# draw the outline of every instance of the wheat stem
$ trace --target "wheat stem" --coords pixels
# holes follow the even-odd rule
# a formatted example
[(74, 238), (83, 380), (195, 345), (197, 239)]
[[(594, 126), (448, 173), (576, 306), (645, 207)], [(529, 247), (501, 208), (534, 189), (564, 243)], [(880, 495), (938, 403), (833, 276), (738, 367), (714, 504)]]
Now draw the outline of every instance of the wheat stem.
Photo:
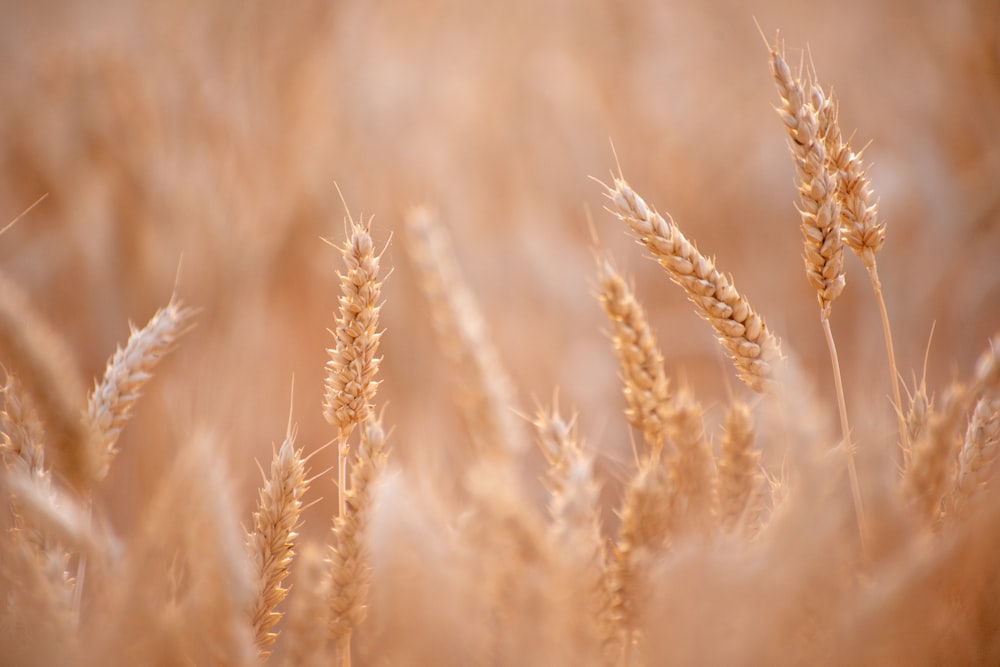
[(881, 284), (877, 270), (877, 265), (873, 258), (871, 264), (867, 266), (868, 272), (878, 306), (883, 330), (888, 360), (891, 385), (901, 445), (904, 451), (909, 451), (912, 444), (909, 439), (906, 420), (902, 411), (902, 405), (900, 388), (890, 324)]
[(856, 517), (863, 550), (865, 549), (867, 536), (866, 526), (859, 481), (854, 458), (854, 450), (848, 418), (838, 355), (828, 318), (822, 318), (822, 324), (831, 360), (838, 405), (838, 409), (842, 434), (842, 443), (847, 459), (847, 466)]

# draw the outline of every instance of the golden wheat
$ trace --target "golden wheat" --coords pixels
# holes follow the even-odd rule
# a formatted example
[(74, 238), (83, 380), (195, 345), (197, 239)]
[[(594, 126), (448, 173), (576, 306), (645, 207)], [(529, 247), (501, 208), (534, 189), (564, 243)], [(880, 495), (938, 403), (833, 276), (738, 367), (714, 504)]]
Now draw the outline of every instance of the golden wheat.
[[(600, 303), (609, 321), (625, 404), (624, 433), (642, 433), (633, 461), (614, 448), (614, 428), (596, 424), (601, 439), (584, 444), (579, 432), (598, 418), (589, 409), (564, 419), (555, 400), (532, 419), (539, 451), (525, 449), (512, 382), (440, 223), (423, 209), (406, 215), (414, 282), (421, 280), (443, 356), (452, 362), (472, 456), (445, 471), (389, 463), (384, 415), (378, 409), (384, 250), (374, 247), (371, 221), (350, 223), (341, 251), (340, 301), (325, 367), (315, 358), (316, 421), (337, 431), (336, 509), (327, 545), (313, 531), (303, 496), (311, 483), (291, 420), (261, 486), (249, 526), (239, 527), (253, 497), (231, 481), (241, 479), (223, 436), (210, 430), (152, 422), (168, 445), (146, 448), (111, 478), (117, 439), (154, 367), (188, 328), (192, 313), (176, 296), (114, 354), (88, 400), (67, 343), (16, 284), (0, 277), (0, 357), (6, 376), (0, 395), (0, 495), (8, 506), (0, 515), (0, 662), (13, 665), (323, 665), (632, 667), (683, 664), (998, 664), (1000, 577), (996, 576), (1000, 498), (995, 487), (1000, 385), (1000, 337), (970, 371), (936, 396), (923, 377), (904, 406), (894, 388), (903, 466), (895, 472), (892, 442), (878, 442), (879, 424), (852, 433), (846, 420), (845, 393), (829, 323), (832, 302), (844, 287), (843, 243), (862, 256), (879, 303), (891, 373), (896, 376), (885, 305), (874, 261), (885, 239), (861, 159), (842, 137), (832, 96), (795, 76), (775, 48), (769, 54), (797, 172), (808, 279), (816, 289), (835, 376), (841, 436), (825, 423), (833, 412), (815, 398), (808, 365), (782, 357), (780, 343), (727, 277), (673, 223), (658, 214), (619, 176), (604, 190), (612, 210), (708, 320), (743, 381), (760, 396), (696, 397), (693, 385), (668, 376), (637, 287), (601, 255), (597, 267)], [(412, 462), (440, 444), (409, 428), (402, 439)], [(427, 376), (385, 388), (418, 395), (413, 404), (425, 410)], [(864, 516), (852, 454), (854, 437), (866, 445), (857, 465), (866, 475)], [(413, 338), (388, 309), (394, 346)], [(558, 248), (538, 242), (547, 258)], [(289, 304), (306, 321), (299, 299)]]

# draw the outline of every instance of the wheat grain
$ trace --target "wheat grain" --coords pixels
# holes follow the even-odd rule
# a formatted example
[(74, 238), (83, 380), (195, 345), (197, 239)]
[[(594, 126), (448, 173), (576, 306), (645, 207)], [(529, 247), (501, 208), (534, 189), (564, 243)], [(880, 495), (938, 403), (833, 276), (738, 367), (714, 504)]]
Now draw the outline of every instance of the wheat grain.
[(823, 319), (829, 318), (832, 303), (842, 291), (845, 285), (843, 262), (843, 243), (839, 224), (840, 204), (837, 198), (837, 185), (827, 169), (827, 155), (823, 137), (820, 133), (817, 112), (825, 103), (822, 91), (816, 84), (807, 93), (801, 81), (792, 75), (790, 68), (775, 48), (770, 50), (770, 68), (781, 98), (781, 104), (777, 109), (789, 136), (789, 148), (793, 156), (799, 180), (801, 227), (805, 242), (805, 263), (808, 280), (816, 290)]
[(300, 450), (295, 449), (296, 428), (290, 428), (284, 440), (272, 458), (270, 477), (259, 492), (258, 510), (253, 517), (254, 531), (247, 534), (247, 546), (256, 587), (254, 599), (249, 613), (260, 657), (265, 658), (270, 654), (269, 647), (276, 641), (277, 633), (271, 631), (283, 615), (274, 609), (287, 597), (288, 589), (281, 585), (288, 574), (290, 564), (295, 553), (293, 549), (296, 538), (303, 497), (308, 488), (305, 467)]
[(829, 168), (835, 178), (837, 196), (840, 203), (840, 222), (844, 241), (864, 262), (871, 269), (875, 264), (875, 255), (882, 249), (885, 239), (885, 225), (878, 220), (877, 202), (872, 202), (872, 186), (862, 162), (862, 155), (853, 151), (848, 143), (844, 141), (839, 125), (837, 104), (832, 95), (820, 95), (816, 100), (818, 117), (817, 135), (823, 138)]
[(323, 413), (327, 422), (337, 427), (343, 442), (355, 427), (368, 418), (379, 382), (374, 379), (381, 361), (376, 355), (381, 334), (378, 320), (381, 307), (381, 282), (379, 278), (381, 253), (376, 253), (370, 233), (371, 219), (359, 223), (351, 221), (350, 233), (340, 251), (346, 267), (346, 273), (338, 273), (342, 293), (339, 299), (339, 309), (334, 333), (335, 345), (327, 350), (329, 357), (327, 361)]
[(173, 349), (178, 338), (188, 330), (194, 311), (184, 307), (174, 294), (165, 307), (159, 309), (142, 329), (137, 329), (130, 322), (130, 337), (124, 348), (119, 347), (109, 360), (103, 378), (97, 383), (88, 398), (87, 410), (89, 418), (95, 430), (99, 450), (96, 455), (97, 463), (97, 481), (104, 479), (117, 452), (116, 445), (120, 433), (131, 414), (133, 406), (158, 363)]
[(695, 304), (698, 314), (708, 321), (715, 330), (719, 340), (736, 366), (739, 377), (754, 391), (763, 392), (773, 387), (773, 366), (781, 358), (780, 343), (768, 329), (764, 321), (734, 287), (731, 280), (717, 270), (713, 260), (704, 256), (684, 236), (672, 221), (667, 221), (654, 210), (620, 177), (615, 177), (613, 187), (606, 186), (607, 194), (613, 205), (613, 213), (626, 223), (637, 238), (667, 271), (673, 281), (684, 289), (689, 299)]
[(598, 260), (599, 300), (611, 324), (614, 348), (621, 367), (624, 393), (627, 405), (626, 416), (631, 425), (642, 432), (645, 443), (651, 452), (658, 454), (663, 448), (667, 422), (670, 417), (670, 395), (668, 381), (665, 374), (663, 358), (647, 320), (644, 308), (636, 299), (632, 289), (614, 268), (608, 258)]

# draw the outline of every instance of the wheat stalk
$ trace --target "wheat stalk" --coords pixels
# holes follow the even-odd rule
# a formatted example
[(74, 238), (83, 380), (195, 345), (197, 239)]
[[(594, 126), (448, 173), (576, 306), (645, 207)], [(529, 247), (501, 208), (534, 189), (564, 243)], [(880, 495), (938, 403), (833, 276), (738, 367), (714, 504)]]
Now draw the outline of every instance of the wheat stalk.
[(346, 439), (357, 425), (362, 423), (368, 418), (379, 382), (374, 379), (382, 359), (376, 355), (381, 334), (378, 321), (381, 303), (380, 261), (383, 253), (376, 253), (370, 233), (371, 219), (359, 223), (351, 221), (349, 235), (340, 250), (346, 269), (344, 273), (338, 272), (341, 290), (334, 334), (335, 345), (327, 350), (329, 356), (324, 394), (323, 415), (327, 422), (337, 427), (342, 439)]
[(734, 287), (731, 280), (717, 270), (713, 260), (703, 255), (684, 236), (672, 220), (666, 220), (654, 210), (620, 177), (614, 177), (613, 186), (606, 186), (606, 194), (612, 203), (612, 212), (628, 225), (639, 242), (645, 245), (675, 283), (682, 287), (700, 315), (710, 323), (737, 369), (739, 377), (754, 391), (763, 392), (773, 387), (773, 365), (781, 358), (780, 343), (768, 329), (763, 319)]
[(410, 210), (406, 218), (409, 242), (407, 248), (419, 275), (421, 288), (432, 310), (434, 327), (442, 350), (449, 359), (457, 377), (460, 403), (468, 430), (479, 454), (497, 458), (508, 458), (523, 449), (524, 441), (513, 412), (514, 394), (511, 382), (501, 363), (499, 354), (488, 334), (488, 328), (472, 294), (458, 267), (445, 229), (427, 208), (418, 207)]
[(836, 193), (840, 208), (840, 221), (844, 242), (864, 261), (880, 313), (889, 367), (890, 380), (901, 445), (905, 451), (909, 449), (908, 433), (903, 415), (899, 381), (890, 324), (882, 288), (877, 269), (876, 254), (881, 250), (885, 240), (885, 225), (878, 220), (877, 202), (872, 202), (872, 186), (862, 163), (862, 155), (853, 151), (848, 143), (843, 140), (837, 117), (839, 112), (832, 95), (818, 97), (818, 132), (824, 139), (829, 168), (833, 173), (836, 183)]
[(643, 433), (644, 441), (651, 452), (656, 453), (662, 450), (670, 413), (670, 400), (669, 384), (665, 374), (663, 358), (647, 320), (644, 308), (636, 299), (633, 290), (615, 269), (608, 258), (598, 260), (599, 300), (611, 324), (614, 349), (621, 365), (623, 389), (627, 405), (626, 416), (630, 424)]
[(620, 513), (620, 528), (608, 574), (616, 623), (619, 629), (622, 652), (622, 665), (629, 665), (631, 652), (636, 639), (636, 632), (641, 623), (641, 612), (644, 602), (645, 581), (653, 557), (660, 551), (668, 537), (673, 507), (673, 494), (668, 483), (667, 471), (658, 457), (648, 457), (640, 461), (638, 472), (628, 481)]
[(335, 519), (333, 529), (333, 543), (329, 550), (328, 565), (331, 579), (329, 603), (330, 613), (329, 634), (341, 651), (341, 665), (350, 665), (350, 638), (352, 632), (366, 617), (366, 599), (371, 577), (370, 556), (367, 545), (367, 527), (372, 510), (376, 482), (384, 467), (387, 455), (384, 432), (379, 420), (371, 418), (363, 425), (360, 445), (352, 465), (350, 489), (344, 495), (344, 512)]
[(804, 261), (808, 280), (817, 291), (822, 326), (830, 355), (842, 432), (842, 445), (847, 455), (847, 467), (858, 527), (864, 548), (866, 533), (864, 509), (856, 466), (838, 355), (829, 320), (833, 301), (844, 290), (843, 245), (840, 223), (841, 205), (837, 193), (837, 184), (830, 172), (825, 138), (820, 132), (819, 110), (827, 104), (822, 89), (814, 83), (807, 92), (801, 80), (793, 75), (782, 55), (773, 46), (770, 50), (770, 69), (781, 99), (777, 111), (785, 126), (788, 136), (788, 143), (799, 179), (799, 209), (805, 249)]
[(833, 300), (842, 292), (845, 285), (843, 262), (843, 243), (839, 224), (840, 204), (837, 198), (837, 185), (827, 168), (828, 159), (824, 139), (820, 132), (817, 109), (824, 104), (823, 91), (815, 85), (807, 92), (799, 79), (793, 76), (787, 63), (775, 48), (770, 49), (770, 67), (782, 102), (777, 111), (785, 126), (789, 139), (788, 144), (793, 157), (799, 180), (801, 227), (805, 242), (805, 263), (808, 281), (816, 288), (822, 319), (828, 320)]
[(581, 649), (593, 647), (603, 651), (604, 655), (612, 660), (617, 652), (614, 622), (605, 551), (598, 511), (599, 491), (593, 476), (593, 459), (581, 446), (575, 431), (575, 418), (568, 422), (561, 417), (555, 400), (550, 411), (538, 409), (534, 422), (540, 447), (549, 465), (547, 472), (552, 520), (550, 534), (561, 564), (560, 572), (570, 593), (564, 602), (568, 619), (567, 630), (575, 647)]
[(143, 328), (139, 329), (129, 323), (130, 335), (126, 347), (119, 347), (109, 360), (103, 377), (95, 386), (88, 398), (87, 414), (95, 430), (98, 444), (96, 481), (104, 480), (117, 451), (115, 445), (145, 384), (152, 378), (153, 371), (163, 357), (172, 351), (178, 338), (188, 330), (194, 311), (184, 307), (174, 294), (165, 307), (158, 310)]
[(671, 511), (671, 532), (680, 535), (692, 532), (710, 534), (714, 527), (717, 473), (712, 449), (705, 436), (702, 418), (703, 410), (688, 390), (680, 390), (676, 396), (669, 426), (670, 439), (674, 445), (672, 454), (667, 461), (673, 504)]
[(338, 429), (338, 514), (343, 515), (345, 511), (346, 468), (349, 451), (348, 439), (355, 427), (369, 419), (373, 410), (372, 404), (379, 382), (374, 379), (381, 361), (376, 355), (381, 336), (378, 319), (381, 306), (381, 282), (379, 278), (381, 253), (376, 253), (370, 233), (371, 219), (358, 223), (350, 219), (350, 232), (340, 250), (346, 269), (345, 273), (338, 272), (341, 289), (338, 314), (334, 332), (335, 346), (327, 349), (328, 354), (323, 405), (323, 415), (327, 422)]
[(287, 652), (284, 664), (288, 667), (317, 667), (328, 664), (324, 651), (327, 636), (329, 609), (329, 568), (322, 548), (311, 542), (306, 542), (302, 547), (296, 561), (296, 566), (292, 574), (294, 594), (290, 598), (290, 603), (282, 636), (282, 644)]
[(950, 501), (956, 511), (960, 511), (977, 492), (986, 487), (992, 474), (1000, 445), (1000, 395), (991, 392), (979, 399), (973, 411), (959, 455), (959, 465)]
[(294, 554), (293, 550), (299, 525), (303, 497), (308, 488), (304, 461), (299, 450), (294, 448), (297, 429), (290, 427), (280, 447), (273, 454), (270, 473), (259, 493), (258, 509), (253, 516), (254, 531), (247, 533), (246, 539), (256, 591), (249, 613), (259, 654), (262, 659), (270, 655), (269, 647), (276, 641), (277, 633), (271, 631), (283, 615), (275, 610), (288, 594), (288, 589), (282, 586)]
[(760, 470), (760, 451), (753, 449), (755, 434), (751, 411), (748, 405), (742, 402), (733, 402), (728, 407), (725, 415), (723, 435), (720, 444), (721, 453), (718, 464), (718, 503), (721, 527), (728, 530), (742, 529), (746, 535), (752, 534), (761, 510), (765, 480)]
[[(14, 376), (7, 373), (7, 381), (0, 390), (3, 408), (0, 412), (0, 457), (10, 473), (34, 484), (32, 490), (47, 498), (49, 506), (54, 506), (57, 501), (53, 487), (50, 472), (45, 465), (42, 426), (36, 412)], [(53, 589), (49, 598), (62, 600), (69, 611), (74, 582), (67, 572), (69, 553), (51, 535), (19, 510), (17, 496), (10, 499), (10, 508), (14, 521), (14, 531), (12, 536), (18, 544), (26, 547), (44, 572), (44, 581)]]
[(918, 517), (930, 526), (936, 525), (941, 518), (946, 489), (950, 481), (954, 455), (961, 435), (961, 422), (972, 404), (987, 394), (1000, 388), (1000, 336), (991, 341), (990, 348), (978, 359), (973, 376), (968, 385), (955, 383), (944, 393), (941, 408), (930, 413), (924, 431), (915, 443), (909, 465), (904, 471), (902, 482), (902, 490)]

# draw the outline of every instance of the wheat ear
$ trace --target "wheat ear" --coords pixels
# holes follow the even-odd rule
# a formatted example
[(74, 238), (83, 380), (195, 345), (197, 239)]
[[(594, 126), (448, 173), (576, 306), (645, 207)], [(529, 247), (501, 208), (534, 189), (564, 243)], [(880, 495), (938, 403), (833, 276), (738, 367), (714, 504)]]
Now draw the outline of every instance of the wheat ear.
[(717, 473), (712, 449), (705, 435), (702, 416), (704, 412), (689, 390), (683, 389), (676, 396), (669, 426), (670, 438), (674, 446), (672, 454), (667, 462), (673, 503), (671, 510), (671, 532), (679, 535), (692, 533), (710, 534), (714, 527)]
[(292, 574), (294, 594), (290, 598), (282, 638), (282, 644), (286, 652), (286, 659), (284, 663), (287, 667), (317, 667), (330, 664), (324, 651), (327, 636), (329, 609), (329, 569), (323, 549), (314, 543), (305, 541), (296, 560), (296, 565)]
[(959, 464), (951, 499), (952, 506), (959, 512), (973, 496), (988, 484), (1000, 447), (1000, 394), (993, 392), (979, 399), (973, 412), (959, 455)]
[(346, 467), (349, 450), (348, 439), (355, 427), (368, 419), (373, 409), (372, 404), (379, 382), (374, 379), (381, 361), (376, 355), (381, 333), (378, 329), (381, 304), (381, 282), (379, 278), (381, 253), (376, 253), (370, 230), (371, 219), (359, 223), (351, 220), (349, 233), (340, 251), (346, 268), (344, 273), (338, 272), (341, 290), (334, 334), (335, 346), (327, 349), (328, 356), (323, 405), (324, 419), (338, 429), (338, 514), (343, 515), (345, 508)]
[(763, 319), (737, 291), (731, 280), (717, 270), (713, 260), (701, 254), (671, 220), (666, 220), (654, 210), (620, 177), (616, 177), (606, 193), (612, 204), (612, 212), (627, 224), (640, 243), (644, 244), (677, 285), (682, 287), (700, 315), (710, 323), (736, 367), (739, 377), (754, 391), (763, 392), (773, 387), (773, 365), (781, 358), (780, 343), (768, 329)]
[(645, 310), (635, 297), (633, 289), (615, 269), (608, 258), (598, 259), (599, 301), (611, 324), (614, 349), (621, 367), (623, 390), (627, 405), (625, 414), (630, 424), (641, 432), (650, 451), (658, 454), (663, 448), (667, 422), (670, 416), (670, 395), (668, 381), (665, 374), (663, 358), (647, 320)]
[(909, 447), (908, 433), (903, 415), (900, 388), (890, 324), (882, 288), (877, 269), (876, 255), (885, 243), (885, 225), (878, 220), (877, 202), (872, 202), (872, 186), (863, 165), (861, 153), (855, 153), (843, 139), (837, 116), (837, 104), (830, 93), (818, 109), (819, 134), (824, 138), (829, 170), (834, 174), (837, 198), (840, 204), (840, 222), (844, 241), (865, 264), (880, 313), (889, 367), (890, 380), (901, 445), (905, 452)]
[(344, 512), (335, 519), (333, 529), (333, 544), (330, 549), (328, 566), (331, 578), (329, 605), (331, 610), (329, 632), (341, 652), (341, 664), (346, 667), (350, 666), (350, 638), (352, 632), (366, 617), (366, 601), (371, 575), (370, 556), (367, 545), (367, 527), (372, 511), (376, 482), (385, 464), (387, 453), (384, 431), (379, 420), (371, 416), (362, 428), (360, 445), (352, 465), (350, 489), (346, 491)]
[(725, 415), (723, 435), (720, 444), (721, 453), (718, 465), (718, 502), (721, 526), (727, 530), (741, 529), (747, 534), (752, 534), (759, 516), (764, 494), (765, 479), (760, 468), (761, 453), (753, 447), (755, 434), (752, 416), (749, 406), (742, 402), (734, 402), (729, 405)]
[(45, 425), (54, 471), (60, 474), (78, 491), (85, 491), (94, 483), (96, 471), (95, 449), (92, 445), (94, 434), (85, 417), (85, 389), (70, 353), (61, 339), (35, 310), (20, 289), (0, 274), (0, 359), (16, 374), (33, 403)]
[(7, 467), (22, 472), (38, 481), (45, 487), (51, 486), (51, 477), (45, 465), (43, 442), (43, 429), (37, 413), (14, 375), (7, 373), (5, 383), (0, 389), (3, 407), (0, 411), (0, 453), (3, 461)]
[(538, 409), (534, 422), (540, 448), (549, 465), (547, 472), (549, 485), (552, 541), (562, 564), (560, 571), (567, 584), (568, 596), (566, 614), (570, 620), (568, 629), (576, 646), (591, 644), (596, 637), (604, 654), (612, 660), (616, 652), (616, 636), (607, 571), (606, 553), (598, 514), (599, 490), (593, 475), (593, 459), (582, 447), (575, 431), (575, 419), (567, 421), (561, 417), (555, 400), (550, 411)]
[[(12, 473), (34, 482), (34, 489), (43, 496), (48, 497), (53, 507), (56, 502), (50, 472), (45, 464), (42, 426), (30, 401), (13, 375), (8, 374), (6, 382), (0, 390), (2, 405), (0, 412), (0, 458), (8, 470)], [(34, 556), (45, 573), (45, 578), (56, 594), (66, 595), (72, 591), (73, 582), (66, 569), (70, 555), (50, 534), (31, 521), (19, 510), (16, 498), (12, 498), (10, 508), (14, 523), (16, 541), (30, 547)]]
[(130, 323), (130, 337), (124, 348), (119, 347), (109, 360), (103, 377), (95, 386), (88, 399), (87, 413), (95, 430), (99, 448), (97, 455), (97, 481), (104, 479), (117, 452), (115, 445), (124, 426), (130, 416), (134, 404), (158, 363), (173, 349), (178, 338), (188, 330), (194, 311), (184, 306), (174, 295), (164, 308), (158, 310), (143, 328), (138, 329)]
[(269, 647), (276, 641), (277, 633), (271, 631), (283, 615), (275, 609), (287, 595), (288, 589), (281, 585), (288, 574), (299, 524), (303, 497), (308, 487), (304, 461), (299, 450), (294, 447), (297, 429), (290, 426), (284, 440), (272, 458), (270, 473), (259, 493), (258, 509), (253, 516), (254, 531), (247, 533), (246, 539), (256, 591), (249, 614), (260, 658), (264, 659), (270, 654)]
[(961, 423), (971, 404), (989, 393), (1000, 389), (1000, 335), (991, 341), (990, 348), (979, 359), (972, 379), (967, 385), (953, 384), (944, 394), (941, 408), (930, 412), (923, 433), (914, 444), (908, 467), (904, 471), (901, 490), (913, 507), (918, 517), (931, 527), (935, 526), (941, 517), (943, 501), (951, 472), (955, 450), (960, 437)]
[(410, 210), (406, 218), (409, 254), (418, 272), (421, 287), (432, 310), (433, 323), (441, 349), (449, 359), (456, 375), (460, 405), (467, 427), (478, 453), (493, 457), (507, 458), (523, 448), (524, 439), (515, 420), (513, 385), (501, 363), (499, 354), (488, 334), (488, 327), (468, 286), (459, 269), (445, 229), (428, 208), (418, 207)]
[(659, 457), (648, 457), (640, 460), (638, 472), (628, 481), (620, 513), (620, 528), (612, 559), (609, 564), (609, 577), (613, 608), (622, 646), (622, 665), (629, 665), (632, 648), (637, 638), (636, 632), (641, 623), (640, 614), (643, 606), (649, 568), (653, 558), (663, 546), (668, 536), (673, 499), (665, 467)]
[(842, 432), (842, 443), (847, 455), (847, 467), (856, 516), (863, 547), (866, 539), (865, 518), (845, 400), (839, 360), (829, 321), (833, 301), (844, 290), (843, 245), (840, 223), (841, 207), (837, 194), (837, 184), (830, 172), (825, 139), (820, 133), (819, 110), (827, 104), (822, 89), (817, 85), (812, 85), (807, 93), (801, 80), (793, 75), (787, 63), (776, 48), (771, 48), (769, 64), (782, 102), (777, 110), (785, 126), (789, 139), (788, 143), (798, 176), (799, 203), (805, 251), (804, 261), (808, 280), (817, 291), (822, 326), (830, 355)]

